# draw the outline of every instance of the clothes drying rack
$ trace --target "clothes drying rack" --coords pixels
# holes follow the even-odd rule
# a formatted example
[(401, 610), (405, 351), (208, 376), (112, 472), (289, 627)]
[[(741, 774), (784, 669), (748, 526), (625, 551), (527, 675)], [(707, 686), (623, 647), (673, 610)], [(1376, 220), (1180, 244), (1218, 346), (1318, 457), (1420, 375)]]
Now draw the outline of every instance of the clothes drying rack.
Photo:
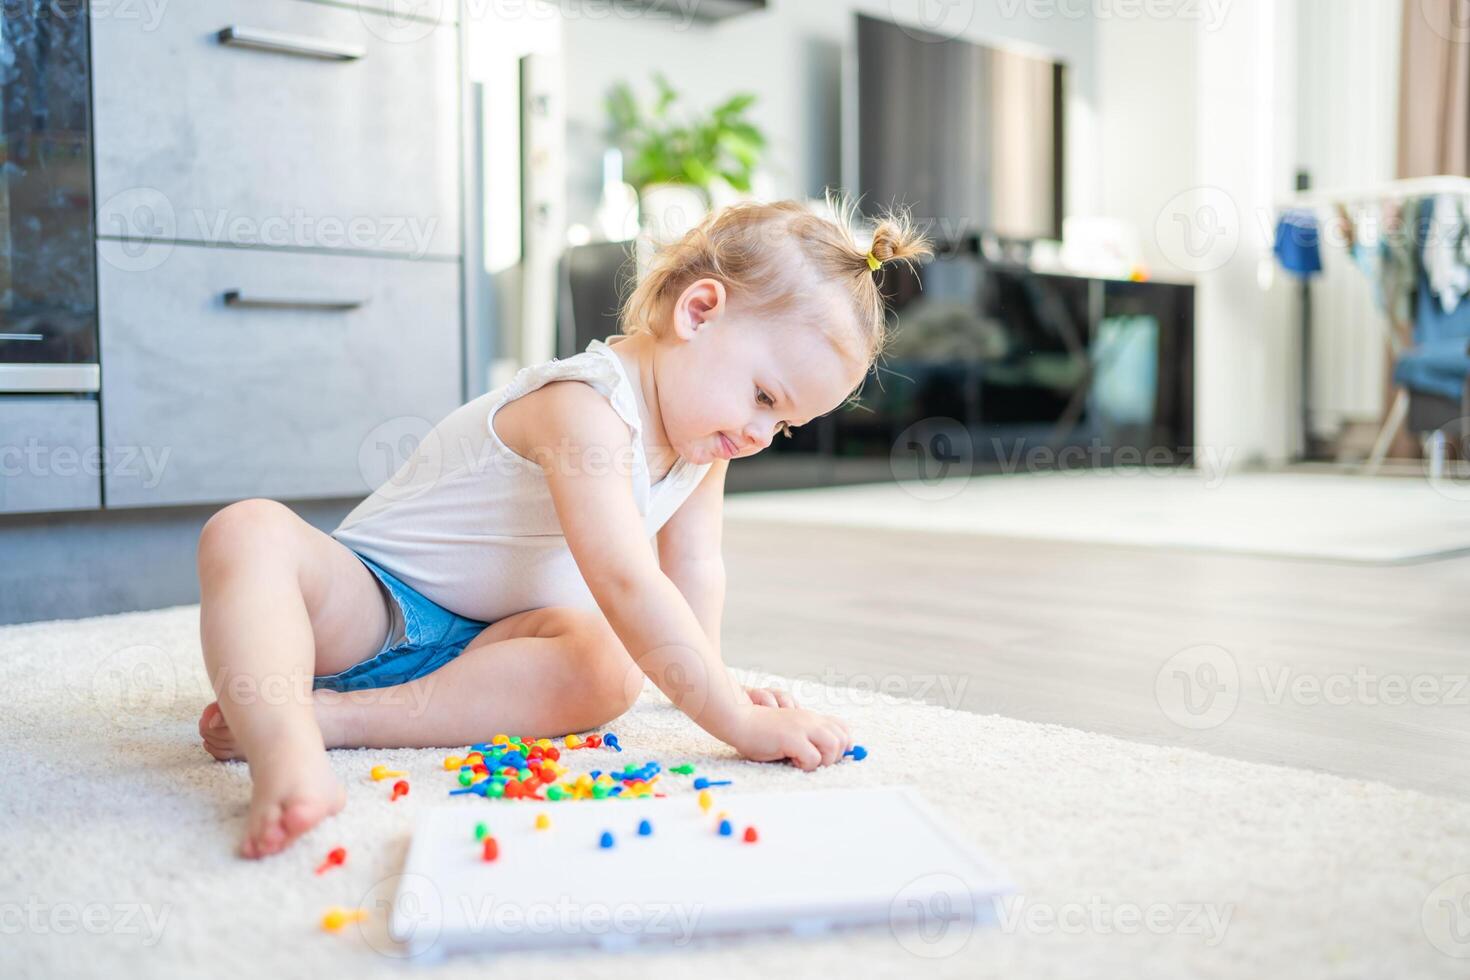
[[(1360, 186), (1321, 190), (1310, 190), (1308, 175), (1298, 174), (1299, 190), (1292, 196), (1277, 202), (1276, 213), (1294, 209), (1317, 209), (1454, 194), (1470, 198), (1470, 177), (1446, 175), (1398, 179)], [(1310, 370), (1311, 308), (1310, 281), (1304, 278), (1300, 283), (1301, 378), (1302, 457), (1309, 458), (1311, 443), (1310, 416)], [(1388, 450), (1404, 423), (1409, 409), (1409, 392), (1400, 386), (1390, 410), (1381, 427), (1364, 469), (1368, 473), (1376, 472), (1386, 457)], [(1390, 322), (1384, 334), (1392, 356), (1397, 358), (1402, 347)]]

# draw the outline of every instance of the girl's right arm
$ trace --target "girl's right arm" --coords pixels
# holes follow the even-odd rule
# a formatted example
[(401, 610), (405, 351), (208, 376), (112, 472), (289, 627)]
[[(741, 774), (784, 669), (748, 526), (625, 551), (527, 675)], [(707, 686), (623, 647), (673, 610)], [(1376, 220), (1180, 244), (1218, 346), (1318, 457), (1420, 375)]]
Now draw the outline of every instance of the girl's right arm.
[(699, 726), (750, 758), (764, 761), (788, 758), (807, 770), (838, 761), (853, 742), (844, 724), (837, 719), (804, 710), (753, 705), (728, 674), (684, 596), (660, 568), (632, 491), (634, 449), (630, 430), (601, 394), (579, 381), (551, 383), (534, 394), (545, 393), (526, 442), (532, 451), (525, 454), (543, 468), (568, 547), (598, 606), (640, 670)]

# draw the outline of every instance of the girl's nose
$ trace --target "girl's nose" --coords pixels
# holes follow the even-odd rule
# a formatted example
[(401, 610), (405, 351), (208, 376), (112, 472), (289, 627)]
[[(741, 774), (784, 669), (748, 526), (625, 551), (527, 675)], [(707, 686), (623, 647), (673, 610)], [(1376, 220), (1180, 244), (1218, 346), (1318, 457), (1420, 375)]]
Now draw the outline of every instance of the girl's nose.
[(757, 424), (752, 424), (745, 429), (743, 434), (747, 443), (755, 443), (762, 449), (766, 448), (772, 440), (774, 433), (774, 425), (764, 428)]

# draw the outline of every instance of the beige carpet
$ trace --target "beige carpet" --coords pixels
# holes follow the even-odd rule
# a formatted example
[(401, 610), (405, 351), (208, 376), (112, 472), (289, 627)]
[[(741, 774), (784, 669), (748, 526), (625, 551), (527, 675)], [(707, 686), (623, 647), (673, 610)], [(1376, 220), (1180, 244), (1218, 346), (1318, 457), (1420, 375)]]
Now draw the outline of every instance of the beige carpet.
[(1155, 547), (1200, 549), (1302, 559), (1378, 563), (1422, 560), (1470, 551), (1470, 483), (1398, 478), (1286, 473), (1229, 473), (1121, 468), (956, 478), (930, 484), (914, 481), (799, 490), (732, 494), (726, 501), (727, 518), (752, 519)]
[[(687, 761), (736, 780), (727, 793), (884, 783), (913, 784), (976, 845), (1007, 868), (1021, 892), (998, 911), (1000, 926), (917, 935), (875, 928), (824, 938), (770, 937), (702, 942), (676, 951), (544, 954), (450, 960), (421, 974), (438, 978), (567, 976), (660, 977), (884, 976), (1025, 977), (1464, 977), (1470, 965), (1456, 936), (1469, 936), (1470, 806), (1381, 785), (1137, 744), (1071, 730), (828, 689), (818, 705), (848, 718), (872, 756), (817, 773), (740, 762), (652, 693), (615, 726), (633, 760)], [(316, 924), (328, 905), (368, 905), (391, 892), (418, 808), (443, 803), (442, 751), (335, 751), (332, 760), (349, 787), (349, 807), (285, 854), (256, 864), (233, 857), (248, 788), (244, 765), (215, 763), (196, 744), (195, 718), (208, 697), (199, 660), (196, 606), (0, 629), (0, 680), (7, 694), (0, 745), (0, 974), (10, 977), (412, 976), (384, 935), (381, 909), (362, 927), (324, 935)], [(364, 774), (379, 761), (411, 772), (416, 792), (393, 805)], [(349, 848), (348, 865), (318, 878), (312, 867), (337, 844)], [(578, 768), (595, 767), (590, 751), (569, 756)], [(516, 803), (463, 801), (491, 812)]]

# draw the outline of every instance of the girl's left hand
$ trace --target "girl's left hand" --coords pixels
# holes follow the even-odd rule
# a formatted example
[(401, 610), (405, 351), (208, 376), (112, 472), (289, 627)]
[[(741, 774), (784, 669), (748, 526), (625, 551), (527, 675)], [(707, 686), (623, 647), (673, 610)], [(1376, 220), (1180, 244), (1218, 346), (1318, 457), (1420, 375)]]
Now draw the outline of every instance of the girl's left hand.
[(746, 693), (753, 704), (768, 707), (793, 708), (799, 707), (793, 697), (786, 691), (770, 688), (746, 688)]

